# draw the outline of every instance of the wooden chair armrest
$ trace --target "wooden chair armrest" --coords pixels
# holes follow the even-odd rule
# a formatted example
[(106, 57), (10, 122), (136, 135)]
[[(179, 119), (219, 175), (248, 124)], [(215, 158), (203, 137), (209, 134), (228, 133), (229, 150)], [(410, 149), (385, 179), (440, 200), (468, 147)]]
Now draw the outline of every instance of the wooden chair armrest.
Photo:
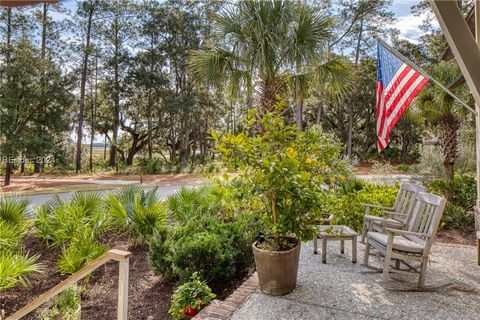
[[(405, 214), (393, 211), (387, 211), (389, 212), (385, 212), (386, 216), (378, 216), (369, 214), (365, 214), (364, 217), (367, 220), (373, 220), (382, 221), (387, 219), (391, 216), (393, 215), (400, 216), (408, 216)], [(400, 220), (399, 223), (401, 223)]]
[(389, 207), (378, 205), (368, 204), (366, 203), (362, 203), (363, 206), (367, 207), (380, 209), (389, 211), (393, 211), (394, 210), (393, 207)]
[(400, 229), (385, 228), (385, 232), (390, 233), (392, 233), (398, 235), (408, 235), (415, 236), (423, 238), (428, 238), (431, 236), (423, 233), (414, 232)]

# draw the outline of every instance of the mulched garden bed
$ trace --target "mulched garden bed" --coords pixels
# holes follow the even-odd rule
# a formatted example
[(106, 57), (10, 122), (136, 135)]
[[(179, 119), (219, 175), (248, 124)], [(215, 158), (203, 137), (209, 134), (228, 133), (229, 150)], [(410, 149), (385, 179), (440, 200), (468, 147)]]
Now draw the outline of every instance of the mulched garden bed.
[[(108, 242), (108, 247), (118, 249), (130, 251), (132, 255), (130, 259), (129, 286), (129, 319), (172, 319), (168, 312), (170, 304), (170, 298), (176, 286), (175, 282), (165, 280), (160, 276), (156, 276), (151, 269), (148, 260), (148, 246), (130, 248), (124, 235), (114, 235)], [(56, 261), (60, 252), (58, 249), (49, 249), (33, 236), (29, 235), (24, 242), (26, 250), (32, 254), (37, 253), (41, 254), (39, 261), (44, 266), (44, 272), (36, 276), (30, 277), (30, 286), (26, 288), (20, 285), (0, 293), (0, 309), (4, 309), (7, 316), (25, 305), (38, 296), (66, 278), (57, 272)], [(87, 283), (82, 294), (81, 320), (116, 319), (117, 306), (118, 262), (111, 262), (97, 269)], [(223, 300), (239, 286), (252, 273), (249, 272), (226, 284), (217, 294), (217, 299)], [(35, 319), (33, 311), (26, 319)]]
[(475, 227), (472, 225), (467, 227), (463, 230), (451, 228), (446, 228), (438, 230), (437, 235), (438, 242), (451, 243), (466, 245), (471, 245), (475, 246), (476, 244)]

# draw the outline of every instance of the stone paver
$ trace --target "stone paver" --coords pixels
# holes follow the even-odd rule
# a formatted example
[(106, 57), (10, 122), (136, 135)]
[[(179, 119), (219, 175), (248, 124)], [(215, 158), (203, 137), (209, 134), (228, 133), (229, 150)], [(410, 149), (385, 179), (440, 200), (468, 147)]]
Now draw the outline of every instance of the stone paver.
[[(283, 297), (271, 297), (263, 294), (257, 289), (248, 299), (232, 316), (231, 320), (269, 320), (372, 319), (443, 319), (480, 320), (480, 267), (476, 262), (476, 248), (472, 246), (451, 245), (438, 243), (434, 245), (427, 277), (427, 285), (439, 286), (448, 283), (458, 283), (461, 287), (474, 288), (475, 292), (466, 292), (455, 290), (450, 287), (437, 289), (433, 292), (407, 292), (386, 290), (381, 284), (382, 278), (381, 273), (375, 273), (361, 267), (364, 245), (358, 244), (358, 264), (352, 264), (349, 258), (351, 251), (350, 243), (346, 243), (345, 254), (340, 256), (338, 248), (339, 244), (335, 242), (329, 243), (327, 264), (321, 264), (321, 255), (313, 255), (313, 246), (311, 242), (302, 245), (297, 288), (290, 294)], [(417, 277), (402, 276), (394, 275), (393, 277), (405, 281), (416, 282)], [(371, 262), (379, 266), (381, 262), (377, 257), (371, 257)]]

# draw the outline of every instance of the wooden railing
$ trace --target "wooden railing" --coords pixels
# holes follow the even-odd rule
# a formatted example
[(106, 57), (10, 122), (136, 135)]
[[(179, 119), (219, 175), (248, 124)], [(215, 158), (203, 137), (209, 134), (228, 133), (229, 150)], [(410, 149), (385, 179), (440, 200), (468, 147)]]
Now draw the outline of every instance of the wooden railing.
[(117, 320), (127, 320), (128, 312), (128, 287), (129, 265), (129, 260), (130, 252), (112, 249), (86, 265), (80, 270), (38, 297), (10, 316), (5, 320), (15, 320), (20, 319), (28, 314), (69, 287), (90, 274), (95, 270), (110, 261), (114, 260), (119, 262), (119, 275)]

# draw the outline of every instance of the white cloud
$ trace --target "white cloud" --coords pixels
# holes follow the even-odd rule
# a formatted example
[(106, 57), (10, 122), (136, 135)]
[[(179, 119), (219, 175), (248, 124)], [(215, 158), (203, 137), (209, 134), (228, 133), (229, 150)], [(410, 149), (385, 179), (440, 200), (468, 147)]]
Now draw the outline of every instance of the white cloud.
[[(392, 26), (400, 30), (400, 38), (408, 40), (417, 43), (420, 36), (421, 36), (425, 33), (420, 29), (420, 26), (424, 20), (429, 16), (426, 14), (420, 16), (416, 16), (409, 14), (410, 15), (401, 16), (397, 17), (397, 21)], [(438, 21), (432, 16), (433, 21), (432, 22), (434, 27), (438, 27)]]

